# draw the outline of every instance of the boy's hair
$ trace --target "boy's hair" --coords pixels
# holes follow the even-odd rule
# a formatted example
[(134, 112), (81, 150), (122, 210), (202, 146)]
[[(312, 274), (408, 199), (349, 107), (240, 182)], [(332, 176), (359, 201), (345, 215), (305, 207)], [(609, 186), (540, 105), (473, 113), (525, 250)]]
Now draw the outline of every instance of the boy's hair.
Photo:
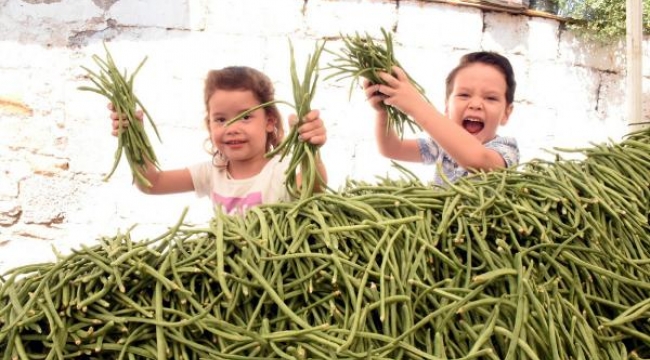
[[(270, 78), (260, 71), (250, 67), (242, 66), (230, 66), (217, 70), (210, 70), (207, 75), (204, 88), (204, 99), (206, 110), (205, 125), (209, 126), (209, 100), (216, 90), (250, 90), (261, 105), (274, 100), (275, 90)], [(266, 115), (275, 119), (275, 131), (268, 134), (267, 138), (266, 149), (268, 151), (278, 146), (281, 142), (284, 136), (284, 130), (281, 115), (275, 103), (264, 107)]]
[(487, 51), (480, 51), (466, 54), (462, 56), (458, 64), (448, 75), (446, 79), (446, 98), (448, 98), (452, 92), (456, 75), (461, 70), (475, 63), (480, 63), (492, 66), (498, 70), (504, 75), (507, 87), (506, 90), (506, 101), (508, 105), (513, 103), (514, 99), (514, 95), (516, 87), (516, 83), (513, 69), (509, 60), (505, 57), (495, 52)]

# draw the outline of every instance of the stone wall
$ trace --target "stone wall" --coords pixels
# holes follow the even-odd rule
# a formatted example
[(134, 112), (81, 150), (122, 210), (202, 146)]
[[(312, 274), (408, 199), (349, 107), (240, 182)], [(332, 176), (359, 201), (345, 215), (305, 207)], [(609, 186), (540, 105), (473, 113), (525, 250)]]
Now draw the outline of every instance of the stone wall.
[[(104, 41), (120, 66), (132, 71), (145, 56), (148, 60), (136, 78), (136, 91), (161, 131), (162, 143), (153, 141), (163, 168), (182, 167), (208, 158), (202, 146), (207, 134), (203, 126), (202, 80), (208, 69), (232, 65), (247, 65), (259, 68), (275, 80), (279, 99), (290, 99), (288, 39), (293, 42), (299, 67), (319, 39), (328, 39), (328, 49), (341, 49), (340, 34), (369, 33), (380, 37), (380, 28), (393, 29), (398, 58), (411, 75), (427, 89), (427, 95), (438, 107), (443, 105), (445, 76), (463, 53), (480, 49), (497, 50), (511, 58), (518, 82), (514, 115), (500, 133), (518, 137), (524, 160), (550, 156), (544, 149), (585, 146), (592, 142), (620, 139), (627, 131), (625, 112), (625, 42), (603, 46), (585, 42), (564, 29), (558, 20), (427, 1), (347, 0), (0, 0), (0, 223), (0, 269), (6, 269), (21, 264), (54, 259), (52, 247), (62, 251), (131, 229), (134, 238), (156, 234), (175, 223), (187, 206), (189, 222), (200, 223), (210, 218), (209, 201), (192, 195), (144, 196), (132, 185), (128, 167), (124, 159), (111, 179), (103, 181), (112, 164), (117, 141), (110, 133), (106, 98), (76, 89), (89, 84), (82, 66), (94, 68), (93, 54), (104, 56)], [(378, 176), (398, 176), (387, 161), (376, 153), (372, 130), (372, 114), (359, 89), (346, 80), (329, 79), (320, 84), (313, 106), (320, 109), (327, 124), (329, 139), (322, 151), (329, 170), (332, 187), (340, 187), (347, 177), (372, 181)], [(650, 60), (646, 54), (644, 61), (644, 119), (650, 119), (649, 97)], [(424, 179), (431, 176), (432, 168), (405, 164)], [(328, 63), (332, 55), (324, 54), (322, 63)], [(292, 110), (284, 107), (285, 116)]]

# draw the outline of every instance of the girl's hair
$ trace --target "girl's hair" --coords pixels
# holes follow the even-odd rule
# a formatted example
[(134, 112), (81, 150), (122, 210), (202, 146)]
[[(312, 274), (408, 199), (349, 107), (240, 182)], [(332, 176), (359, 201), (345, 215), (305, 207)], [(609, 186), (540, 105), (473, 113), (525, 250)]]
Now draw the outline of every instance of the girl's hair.
[[(268, 76), (256, 69), (244, 66), (231, 66), (216, 70), (210, 70), (207, 75), (204, 88), (204, 98), (206, 113), (204, 120), (205, 125), (209, 128), (209, 101), (212, 95), (218, 90), (224, 90), (228, 91), (233, 90), (250, 90), (261, 105), (274, 100), (275, 90), (273, 85)], [(280, 144), (284, 136), (283, 122), (279, 111), (275, 103), (264, 107), (265, 112), (267, 116), (275, 119), (275, 131), (268, 133), (266, 145), (266, 150), (269, 151)]]
[(448, 98), (453, 90), (455, 78), (459, 71), (475, 63), (480, 63), (492, 66), (498, 70), (504, 75), (507, 87), (506, 90), (506, 100), (508, 105), (513, 103), (514, 99), (514, 95), (516, 87), (516, 83), (513, 69), (509, 60), (505, 57), (495, 52), (485, 51), (479, 51), (466, 54), (462, 56), (458, 64), (448, 75), (446, 79), (446, 98)]

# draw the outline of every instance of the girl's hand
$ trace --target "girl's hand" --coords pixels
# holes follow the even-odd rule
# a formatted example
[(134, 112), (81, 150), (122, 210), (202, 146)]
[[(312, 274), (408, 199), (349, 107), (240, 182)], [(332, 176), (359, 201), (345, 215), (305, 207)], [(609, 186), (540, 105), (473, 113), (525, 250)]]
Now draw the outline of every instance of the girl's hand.
[[(111, 134), (116, 137), (119, 133), (119, 129), (120, 123), (123, 129), (124, 128), (128, 127), (128, 119), (121, 119), (115, 109), (113, 103), (109, 103), (107, 106), (110, 112), (109, 116), (111, 120), (112, 126), (112, 130)], [(140, 120), (138, 121), (143, 121), (143, 113), (140, 109), (136, 111), (136, 117)]]
[[(302, 119), (303, 121), (298, 130), (300, 140), (308, 142), (314, 145), (321, 146), (326, 142), (327, 138), (326, 129), (323, 122), (320, 118), (320, 114), (319, 110), (312, 110)], [(296, 114), (289, 116), (289, 122), (293, 127), (297, 123)]]

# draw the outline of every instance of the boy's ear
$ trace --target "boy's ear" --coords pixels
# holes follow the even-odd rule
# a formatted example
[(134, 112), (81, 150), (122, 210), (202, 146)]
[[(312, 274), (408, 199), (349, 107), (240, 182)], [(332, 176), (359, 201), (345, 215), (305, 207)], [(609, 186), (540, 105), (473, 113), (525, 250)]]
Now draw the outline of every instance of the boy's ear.
[(514, 108), (514, 106), (513, 104), (509, 104), (506, 109), (504, 117), (501, 119), (500, 124), (501, 126), (506, 125), (512, 112)]

